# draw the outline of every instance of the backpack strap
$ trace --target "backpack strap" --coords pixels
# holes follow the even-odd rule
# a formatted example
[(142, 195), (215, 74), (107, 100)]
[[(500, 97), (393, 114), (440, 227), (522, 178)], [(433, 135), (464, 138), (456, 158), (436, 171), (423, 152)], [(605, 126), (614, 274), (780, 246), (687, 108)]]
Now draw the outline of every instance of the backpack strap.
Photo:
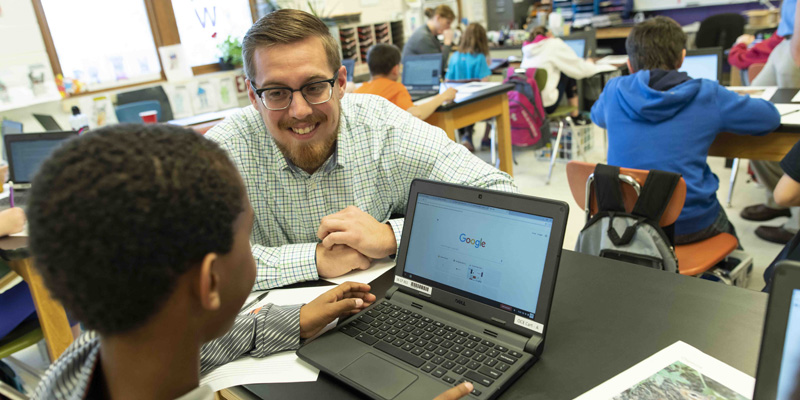
[(644, 217), (650, 220), (658, 226), (658, 224), (668, 204), (675, 189), (681, 178), (681, 174), (656, 170), (651, 170), (648, 175), (641, 192), (632, 212), (635, 215)]
[(595, 191), (598, 207), (598, 211), (621, 212), (625, 211), (619, 178), (620, 168), (615, 166), (611, 166), (603, 164), (597, 164), (594, 171), (594, 183)]

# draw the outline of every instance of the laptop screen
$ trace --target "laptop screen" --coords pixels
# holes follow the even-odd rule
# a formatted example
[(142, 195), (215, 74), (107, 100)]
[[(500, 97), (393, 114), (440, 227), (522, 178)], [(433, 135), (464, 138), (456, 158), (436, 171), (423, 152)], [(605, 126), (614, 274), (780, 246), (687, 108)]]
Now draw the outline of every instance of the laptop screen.
[(679, 71), (687, 73), (692, 79), (708, 79), (714, 81), (718, 81), (718, 68), (719, 57), (715, 54), (704, 54), (702, 55), (687, 55)]
[(800, 340), (797, 339), (800, 337), (800, 289), (794, 289), (791, 300), (781, 361), (779, 377), (778, 376), (777, 400), (789, 400), (797, 389), (798, 383), (796, 379), (800, 374)]
[(585, 57), (586, 39), (572, 39), (563, 41), (576, 53), (578, 57), (583, 58)]
[(408, 57), (403, 64), (403, 74), (402, 83), (406, 86), (419, 87), (426, 86), (430, 87), (434, 86), (438, 88), (440, 82), (441, 72), (441, 65), (442, 61), (441, 54), (432, 54), (428, 55)]
[[(33, 140), (22, 140), (6, 141), (10, 165), (10, 169), (13, 175), (12, 180), (18, 183), (30, 183), (39, 167), (48, 156), (65, 141), (72, 137), (72, 135), (58, 138), (45, 138)], [(74, 136), (78, 136), (76, 131)]]
[(416, 203), (405, 264), (404, 275), (410, 279), (422, 279), (434, 282), (458, 294), (524, 317), (533, 319), (537, 306), (553, 219), (497, 208), (423, 194), (419, 194)]

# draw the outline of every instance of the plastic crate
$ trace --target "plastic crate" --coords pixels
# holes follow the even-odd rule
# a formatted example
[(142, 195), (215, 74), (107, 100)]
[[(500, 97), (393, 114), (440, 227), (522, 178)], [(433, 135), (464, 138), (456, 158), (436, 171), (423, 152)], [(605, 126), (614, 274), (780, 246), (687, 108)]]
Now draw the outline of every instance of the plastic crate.
[[(580, 158), (585, 159), (587, 152), (592, 149), (594, 139), (592, 125), (576, 125), (574, 133), (569, 125), (565, 121), (561, 142), (560, 141), (557, 157), (557, 161), (566, 162)], [(550, 142), (536, 152), (536, 160), (549, 161), (551, 157), (553, 147), (555, 143), (558, 131), (558, 122), (551, 122), (550, 127), (551, 135)]]
[(753, 268), (753, 258), (748, 254), (740, 250), (734, 250), (727, 258), (712, 268), (701, 275), (701, 278), (724, 283), (728, 285), (746, 288), (748, 284), (750, 275)]

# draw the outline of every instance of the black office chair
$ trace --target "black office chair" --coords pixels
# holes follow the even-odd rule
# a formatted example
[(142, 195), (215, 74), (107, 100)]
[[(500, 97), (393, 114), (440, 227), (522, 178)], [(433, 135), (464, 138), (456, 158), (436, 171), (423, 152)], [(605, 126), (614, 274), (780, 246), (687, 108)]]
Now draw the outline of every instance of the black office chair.
[(731, 48), (737, 38), (744, 33), (744, 27), (746, 23), (745, 17), (739, 14), (731, 13), (724, 13), (709, 17), (702, 21), (698, 30), (695, 41), (697, 48), (718, 47), (725, 49)]

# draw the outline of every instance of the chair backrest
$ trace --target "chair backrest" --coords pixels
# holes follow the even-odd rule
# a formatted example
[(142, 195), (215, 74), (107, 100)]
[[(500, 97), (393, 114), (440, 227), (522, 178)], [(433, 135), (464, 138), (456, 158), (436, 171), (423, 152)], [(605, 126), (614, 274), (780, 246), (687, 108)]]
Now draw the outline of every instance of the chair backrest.
[(711, 16), (702, 21), (698, 30), (695, 41), (698, 48), (715, 47), (721, 47), (725, 49), (731, 48), (736, 39), (743, 34), (746, 21), (744, 16), (734, 13), (724, 13)]
[(142, 119), (138, 116), (140, 112), (155, 110), (158, 116), (161, 117), (161, 107), (159, 102), (155, 100), (146, 100), (148, 101), (143, 101), (120, 105), (115, 108), (115, 112), (118, 120), (121, 123), (142, 123)]
[(534, 78), (540, 91), (542, 91), (547, 81), (548, 75), (547, 71), (543, 68), (537, 68)]
[[(587, 182), (594, 172), (596, 164), (578, 161), (570, 161), (567, 165), (567, 176), (571, 192), (576, 202), (582, 209), (587, 210), (586, 204), (587, 192)], [(677, 219), (684, 205), (687, 190), (685, 181), (682, 177), (675, 190), (659, 223), (661, 227), (672, 225)], [(638, 198), (639, 189), (631, 185), (622, 183), (622, 189), (623, 201), (627, 212), (631, 212)], [(640, 187), (644, 185), (649, 171), (627, 168), (620, 168), (620, 175), (631, 178)], [(592, 189), (589, 189), (590, 204), (588, 215), (594, 215), (598, 209), (597, 202)]]
[(747, 69), (748, 82), (752, 82), (754, 80), (763, 69), (765, 65), (764, 63), (754, 63), (756, 64), (751, 64)]

